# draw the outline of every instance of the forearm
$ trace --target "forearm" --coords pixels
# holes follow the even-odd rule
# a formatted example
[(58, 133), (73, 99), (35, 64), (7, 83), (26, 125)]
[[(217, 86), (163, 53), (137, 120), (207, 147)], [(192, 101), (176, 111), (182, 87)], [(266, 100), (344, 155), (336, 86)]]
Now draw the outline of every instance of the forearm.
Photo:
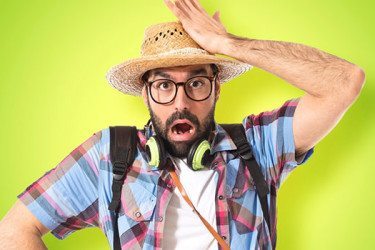
[(22, 230), (16, 233), (17, 234), (12, 234), (8, 233), (1, 229), (0, 234), (1, 234), (0, 239), (0, 249), (7, 249), (12, 250), (12, 249), (16, 250), (20, 249), (37, 250), (47, 249), (46, 245), (43, 243), (42, 238), (34, 234), (28, 234), (23, 232)]
[(28, 249), (33, 250), (48, 249), (45, 245), (42, 240), (42, 235), (46, 234), (49, 230), (42, 225), (27, 209), (18, 199), (17, 201), (0, 222), (0, 249)]
[(314, 96), (318, 97), (341, 96), (345, 93), (359, 92), (364, 76), (363, 71), (355, 65), (345, 60), (311, 47), (305, 45), (287, 42), (250, 39), (239, 37), (230, 34), (223, 47), (222, 53), (229, 56), (257, 67), (276, 75), (300, 89)]
[(21, 249), (36, 250), (47, 249), (46, 245), (43, 243), (41, 235), (20, 229), (21, 230), (16, 230), (8, 223), (9, 227), (3, 224), (5, 223), (0, 223), (0, 249), (7, 249), (12, 250), (12, 249), (16, 250)]

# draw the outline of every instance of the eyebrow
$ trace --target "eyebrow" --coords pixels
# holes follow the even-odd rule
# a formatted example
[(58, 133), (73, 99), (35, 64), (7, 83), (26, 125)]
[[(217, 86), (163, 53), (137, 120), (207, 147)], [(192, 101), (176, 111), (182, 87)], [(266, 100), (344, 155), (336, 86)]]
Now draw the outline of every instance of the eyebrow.
[[(189, 71), (188, 78), (190, 78), (197, 75), (207, 74), (207, 70), (204, 68), (199, 68), (194, 70), (190, 72)], [(166, 78), (170, 79), (171, 77), (170, 75), (161, 70), (155, 70), (151, 76), (152, 77), (160, 76)]]

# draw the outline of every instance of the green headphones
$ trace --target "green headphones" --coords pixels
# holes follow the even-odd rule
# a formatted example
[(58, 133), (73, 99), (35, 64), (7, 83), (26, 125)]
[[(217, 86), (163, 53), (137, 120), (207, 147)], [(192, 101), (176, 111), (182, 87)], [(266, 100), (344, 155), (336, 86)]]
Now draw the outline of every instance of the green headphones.
[[(210, 154), (210, 143), (206, 140), (202, 139), (195, 142), (191, 147), (188, 154), (187, 159), (188, 166), (193, 170), (198, 170), (202, 169), (209, 164), (213, 157)], [(154, 135), (147, 140), (146, 147), (146, 153), (149, 158), (148, 164), (152, 166), (156, 166), (159, 168), (164, 167), (166, 159), (166, 155), (164, 146), (163, 139), (158, 136), (159, 135)]]

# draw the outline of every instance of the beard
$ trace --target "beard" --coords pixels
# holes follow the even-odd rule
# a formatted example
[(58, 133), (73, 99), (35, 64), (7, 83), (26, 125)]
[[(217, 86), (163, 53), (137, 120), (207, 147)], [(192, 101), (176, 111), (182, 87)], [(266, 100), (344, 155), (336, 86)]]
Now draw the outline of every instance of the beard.
[[(199, 140), (208, 139), (211, 132), (214, 128), (215, 121), (214, 120), (215, 105), (214, 104), (207, 116), (199, 123), (198, 117), (189, 111), (185, 109), (182, 111), (176, 111), (167, 119), (165, 124), (163, 124), (160, 118), (149, 108), (152, 123), (155, 131), (158, 136), (162, 138), (165, 148), (172, 156), (182, 158), (186, 158), (192, 145)], [(172, 141), (168, 136), (168, 132), (171, 128), (172, 123), (178, 119), (186, 119), (190, 121), (196, 128), (196, 132), (195, 136), (191, 141), (185, 142)]]

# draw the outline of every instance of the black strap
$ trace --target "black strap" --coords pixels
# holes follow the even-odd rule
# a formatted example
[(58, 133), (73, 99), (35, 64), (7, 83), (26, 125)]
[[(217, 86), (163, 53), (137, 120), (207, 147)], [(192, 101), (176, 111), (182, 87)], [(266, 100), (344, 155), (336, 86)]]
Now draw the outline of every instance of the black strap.
[(111, 211), (115, 212), (115, 216), (113, 224), (114, 240), (114, 250), (120, 250), (121, 248), (118, 227), (118, 214), (120, 206), (121, 191), (123, 183), (125, 179), (129, 166), (131, 166), (135, 158), (136, 147), (137, 143), (137, 131), (136, 127), (124, 126), (116, 126), (114, 127), (110, 126), (110, 158), (112, 163), (113, 169), (112, 197), (111, 203), (108, 208)]
[[(238, 149), (233, 153), (235, 157), (240, 156), (245, 162), (253, 179), (260, 201), (263, 213), (267, 224), (270, 231), (270, 235), (274, 231), (270, 223), (269, 208), (268, 210), (267, 196), (270, 192), (268, 186), (259, 166), (256, 161), (252, 154), (250, 146), (247, 140), (244, 128), (242, 124), (220, 124), (226, 131), (230, 136)], [(273, 246), (275, 249), (276, 242), (274, 242)]]
[(121, 244), (119, 235), (118, 224), (118, 212), (115, 212), (115, 214), (113, 222), (113, 231), (114, 235), (113, 242), (113, 249), (116, 250), (121, 250)]

